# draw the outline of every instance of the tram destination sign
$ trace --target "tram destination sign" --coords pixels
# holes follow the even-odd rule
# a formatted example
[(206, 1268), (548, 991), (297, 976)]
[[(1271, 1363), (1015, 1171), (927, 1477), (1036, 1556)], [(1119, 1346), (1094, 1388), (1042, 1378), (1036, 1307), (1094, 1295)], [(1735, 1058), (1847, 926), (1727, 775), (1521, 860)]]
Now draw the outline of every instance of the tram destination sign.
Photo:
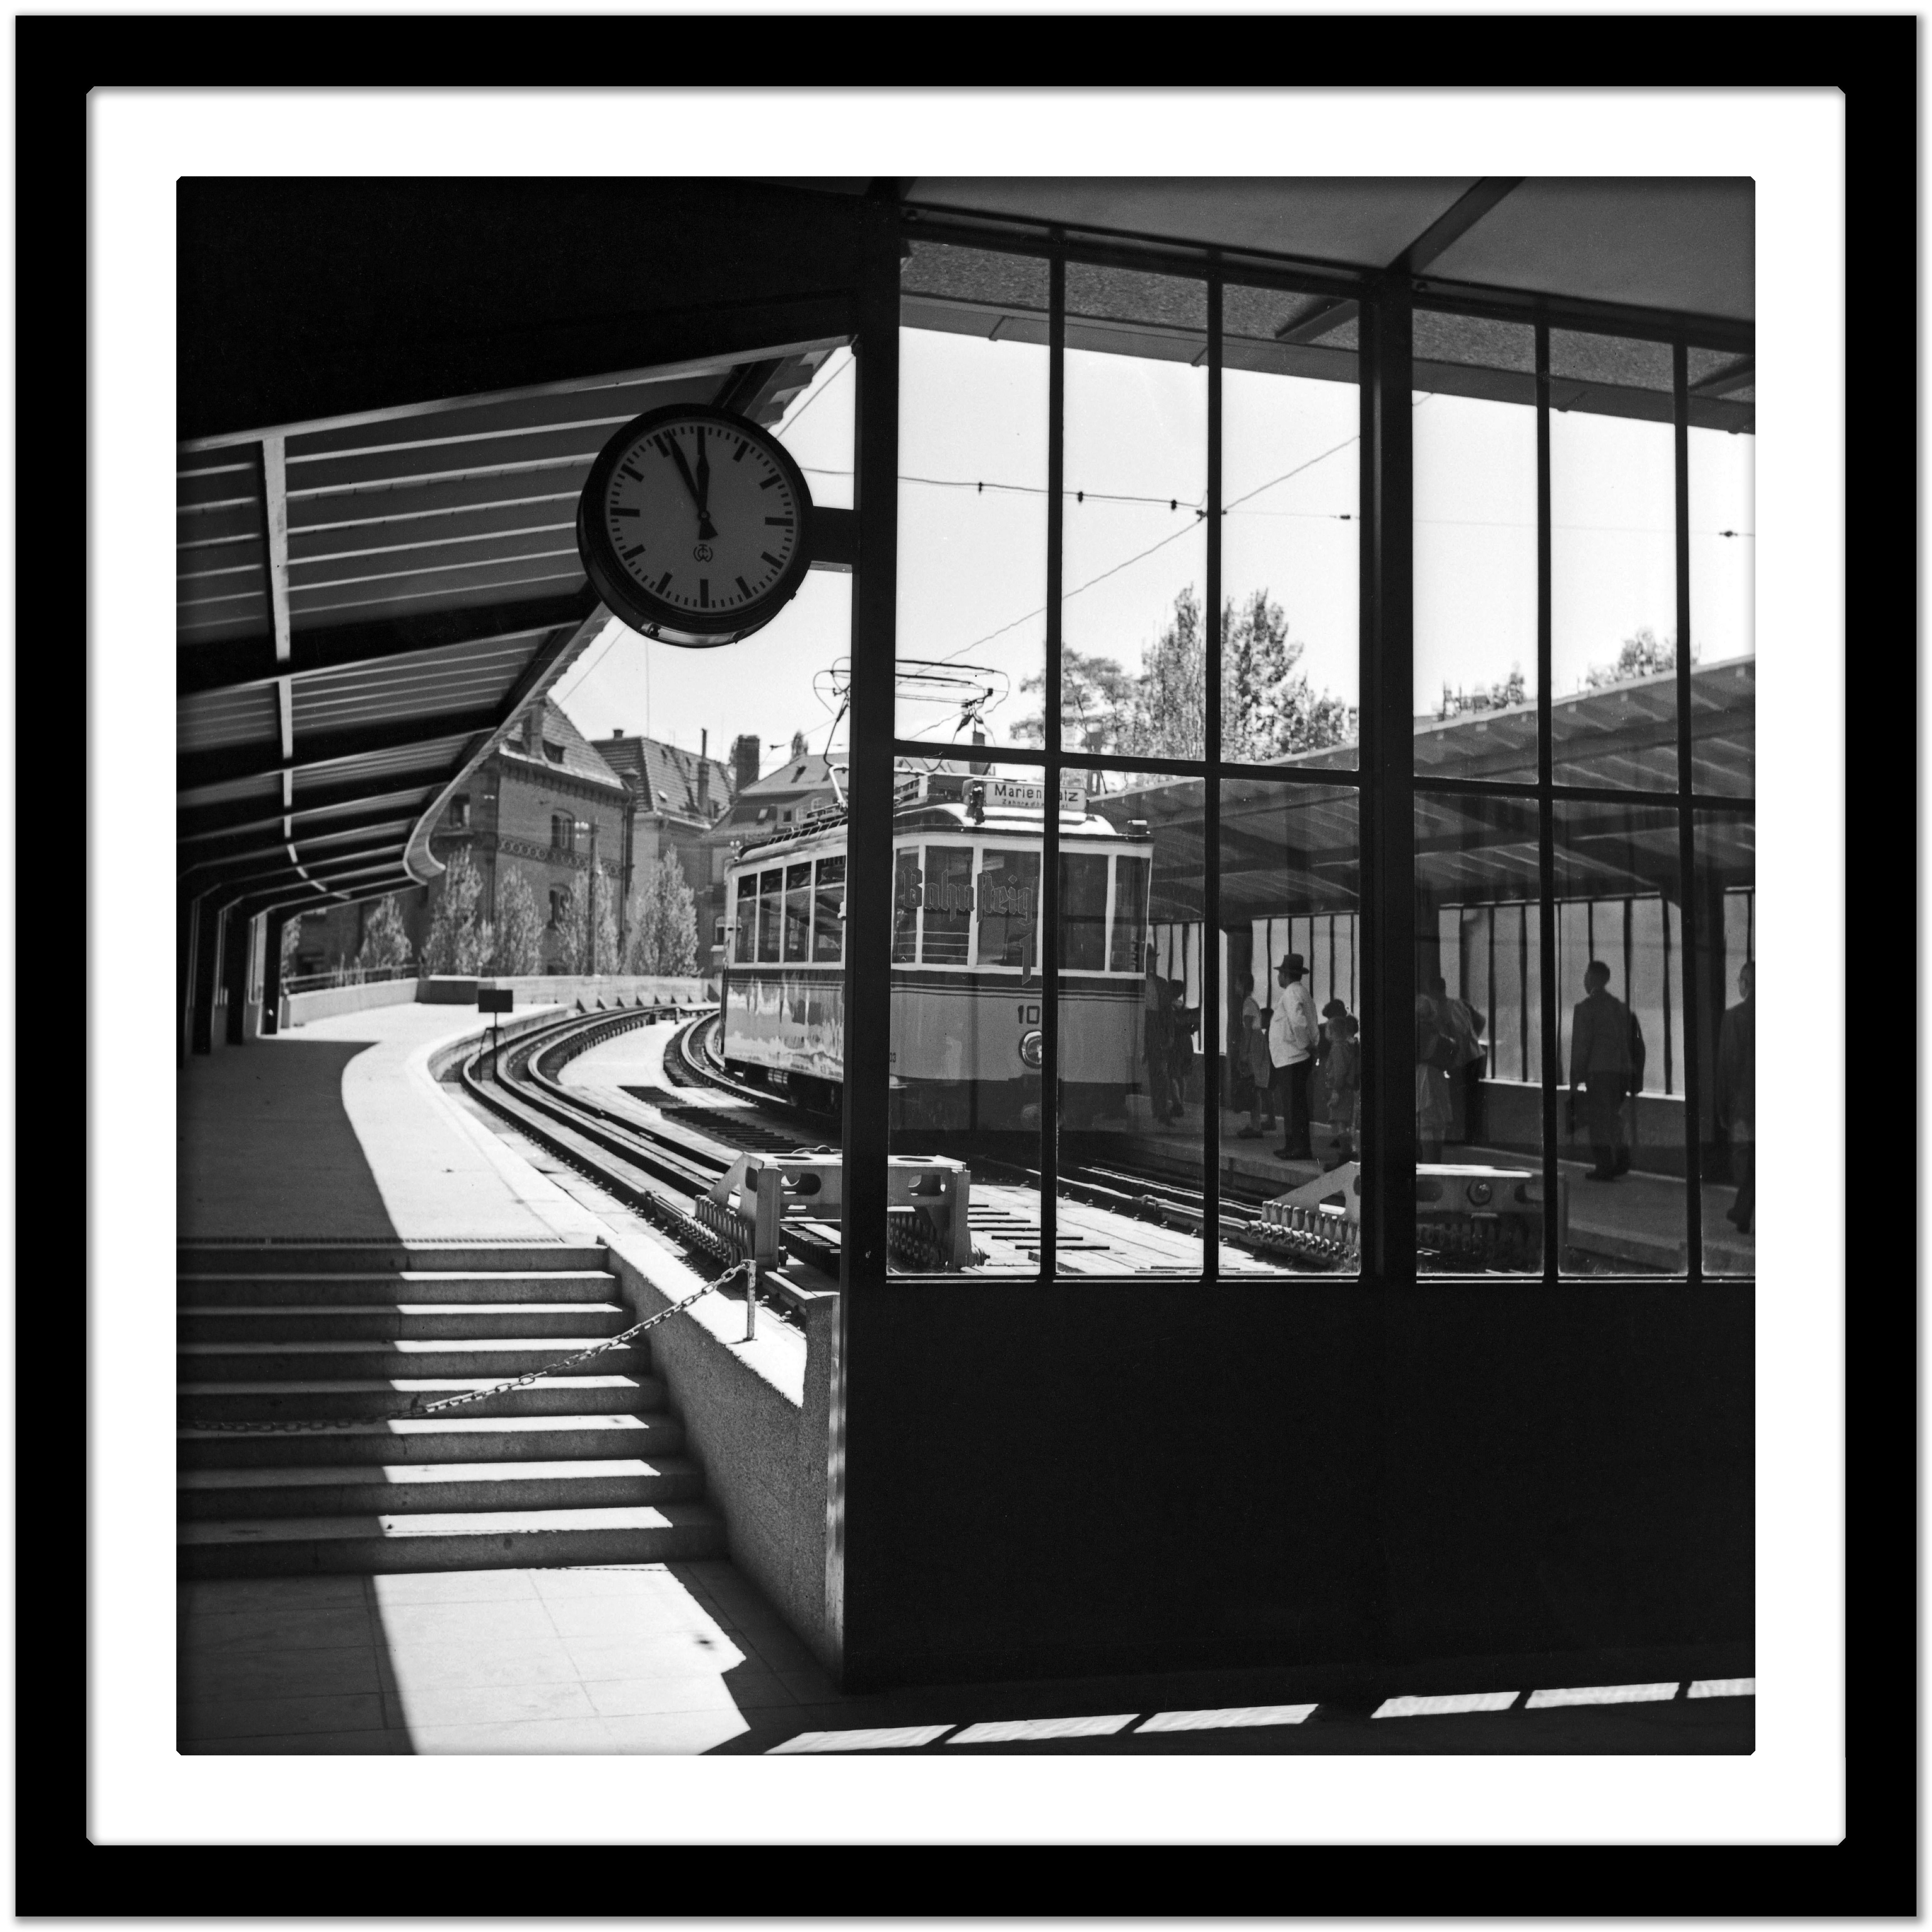
[[(1044, 812), (1048, 790), (1044, 781), (1018, 781), (998, 778), (984, 780), (983, 806), (986, 810), (1012, 812)], [(1082, 772), (1062, 772), (1060, 782), (1060, 801), (1062, 810), (1084, 808), (1088, 796), (1086, 778)]]

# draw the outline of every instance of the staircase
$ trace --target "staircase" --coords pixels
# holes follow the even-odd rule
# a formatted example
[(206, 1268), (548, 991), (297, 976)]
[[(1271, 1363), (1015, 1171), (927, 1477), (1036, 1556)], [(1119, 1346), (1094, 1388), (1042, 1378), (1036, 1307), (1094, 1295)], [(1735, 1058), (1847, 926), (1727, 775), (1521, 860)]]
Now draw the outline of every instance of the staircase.
[[(703, 1558), (724, 1553), (724, 1525), (710, 1504), (642, 1340), (517, 1390), (425, 1418), (382, 1419), (417, 1395), (426, 1402), (541, 1369), (633, 1324), (602, 1248), (476, 1244), (388, 1246), (240, 1243), (182, 1247), (178, 1258), (178, 1573), (187, 1578), (545, 1567)], [(331, 1426), (298, 1432), (227, 1432), (188, 1422), (326, 1419)]]

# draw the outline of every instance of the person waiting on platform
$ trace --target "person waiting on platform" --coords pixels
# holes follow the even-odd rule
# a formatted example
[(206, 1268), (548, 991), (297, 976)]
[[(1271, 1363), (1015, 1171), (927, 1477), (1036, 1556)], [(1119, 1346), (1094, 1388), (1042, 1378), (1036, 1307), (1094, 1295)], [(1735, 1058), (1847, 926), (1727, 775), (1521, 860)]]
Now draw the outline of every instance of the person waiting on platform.
[(1189, 1083), (1192, 1077), (1195, 1063), (1193, 1036), (1198, 1025), (1198, 1016), (1190, 1012), (1186, 1004), (1186, 987), (1183, 980), (1169, 980), (1170, 1040), (1169, 1079), (1172, 1103), (1168, 1120), (1178, 1123), (1183, 1117)]
[(1571, 1031), (1570, 1126), (1574, 1132), (1580, 1089), (1595, 1165), (1585, 1177), (1592, 1180), (1610, 1181), (1630, 1171), (1631, 1159), (1624, 1132), (1622, 1109), (1625, 1097), (1641, 1090), (1644, 1050), (1640, 1027), (1628, 1007), (1608, 992), (1610, 968), (1598, 959), (1589, 963), (1585, 971), (1586, 998), (1574, 1008)]
[(1269, 1045), (1273, 1078), (1283, 1124), (1284, 1144), (1274, 1152), (1278, 1160), (1311, 1160), (1314, 1158), (1310, 1138), (1309, 1088), (1317, 1028), (1312, 997), (1303, 979), (1306, 966), (1301, 955), (1291, 952), (1280, 960), (1277, 976), (1282, 996), (1276, 1001), (1270, 1016)]
[(1753, 963), (1746, 962), (1738, 975), (1741, 1004), (1725, 1010), (1720, 1024), (1717, 1066), (1716, 1111), (1718, 1125), (1728, 1131), (1736, 1196), (1726, 1216), (1742, 1234), (1754, 1233), (1754, 973)]
[(1154, 1123), (1166, 1124), (1174, 1107), (1170, 1078), (1173, 1042), (1171, 983), (1156, 973), (1153, 954), (1150, 948), (1144, 994), (1144, 1056), (1148, 1072), (1148, 1092)]
[(1486, 1054), (1478, 1038), (1481, 1023), (1474, 1009), (1462, 999), (1449, 994), (1445, 979), (1438, 974), (1431, 979), (1431, 992), (1439, 1010), (1446, 1016), (1448, 1030), (1456, 1042), (1456, 1059), (1450, 1070), (1449, 1099), (1451, 1118), (1444, 1138), (1451, 1143), (1462, 1144), (1471, 1137), (1466, 1069), (1482, 1061)]
[(1268, 1051), (1268, 1019), (1254, 996), (1255, 981), (1252, 974), (1240, 974), (1236, 983), (1241, 996), (1239, 1016), (1240, 1031), (1236, 1052), (1246, 1076), (1250, 1125), (1238, 1130), (1237, 1138), (1255, 1138), (1276, 1125), (1273, 1103), (1272, 1064)]
[(1330, 1166), (1338, 1166), (1354, 1159), (1360, 1108), (1360, 1057), (1357, 1023), (1341, 1000), (1331, 1000), (1324, 1008), (1325, 1048), (1322, 1061), (1328, 1120), (1340, 1144), (1336, 1157)]
[(1451, 1073), (1459, 1050), (1444, 1001), (1430, 990), (1418, 989), (1415, 1000), (1415, 1030), (1416, 1124), (1418, 1160), (1430, 1165), (1441, 1162), (1444, 1142), (1452, 1129)]

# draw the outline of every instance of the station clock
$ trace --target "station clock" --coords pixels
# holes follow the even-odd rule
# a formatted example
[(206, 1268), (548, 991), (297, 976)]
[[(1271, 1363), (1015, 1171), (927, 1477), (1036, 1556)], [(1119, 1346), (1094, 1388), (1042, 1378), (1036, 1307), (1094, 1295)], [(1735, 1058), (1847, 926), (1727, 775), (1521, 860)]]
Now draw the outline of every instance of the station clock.
[(810, 564), (811, 500), (803, 476), (790, 454), (767, 430), (734, 413), (700, 404), (678, 404), (649, 412), (626, 424), (608, 441), (595, 462), (579, 500), (577, 529), (579, 552), (590, 581), (607, 606), (626, 623), (646, 636), (688, 648), (722, 646), (766, 626), (795, 595)]

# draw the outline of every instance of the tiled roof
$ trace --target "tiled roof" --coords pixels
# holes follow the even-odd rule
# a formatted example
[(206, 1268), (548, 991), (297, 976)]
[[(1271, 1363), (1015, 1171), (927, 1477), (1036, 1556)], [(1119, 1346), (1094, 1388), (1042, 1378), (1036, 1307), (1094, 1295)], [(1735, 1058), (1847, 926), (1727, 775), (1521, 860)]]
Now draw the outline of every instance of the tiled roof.
[(542, 707), (541, 733), (542, 747), (526, 749), (524, 725), (520, 722), (502, 746), (502, 754), (510, 764), (561, 770), (586, 782), (622, 790), (622, 779), (554, 700), (546, 699)]
[(745, 789), (742, 796), (746, 798), (782, 796), (830, 783), (828, 760), (825, 754), (809, 753), (791, 758)]
[[(627, 736), (597, 741), (593, 748), (612, 769), (632, 784), (641, 804), (650, 808), (715, 822), (730, 803), (731, 773), (729, 766), (716, 758), (702, 758), (698, 752), (644, 737)], [(700, 807), (698, 784), (700, 766), (708, 766), (708, 796)]]

